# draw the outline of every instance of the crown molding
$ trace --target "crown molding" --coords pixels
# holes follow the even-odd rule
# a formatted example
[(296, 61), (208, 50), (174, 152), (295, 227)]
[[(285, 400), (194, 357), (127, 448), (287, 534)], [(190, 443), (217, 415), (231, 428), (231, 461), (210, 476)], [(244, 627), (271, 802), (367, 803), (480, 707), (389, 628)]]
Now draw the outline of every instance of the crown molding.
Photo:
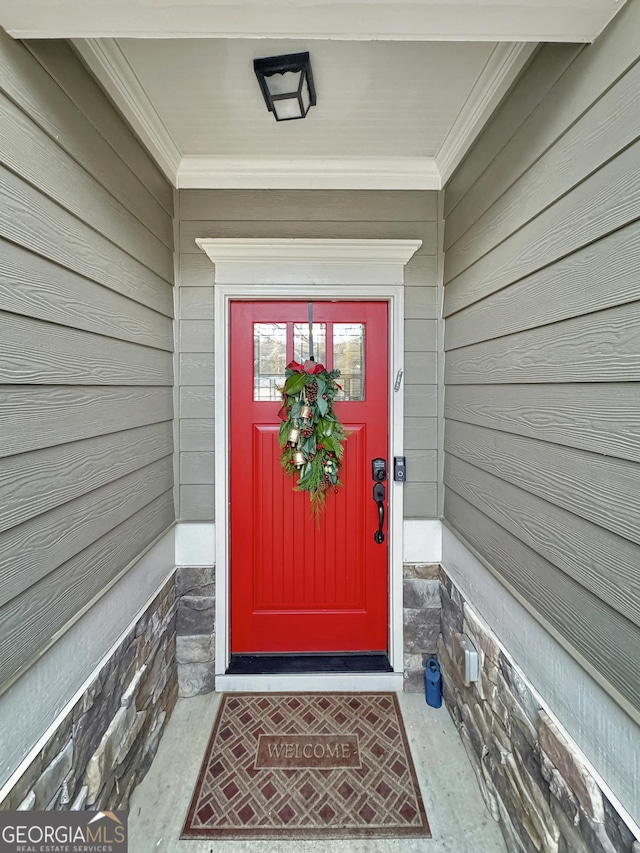
[(192, 156), (183, 158), (178, 169), (177, 188), (244, 189), (355, 189), (436, 190), (441, 188), (439, 171), (433, 158), (397, 157), (301, 157), (295, 158), (273, 157), (219, 157)]
[(496, 46), (476, 82), (435, 158), (435, 164), (441, 180), (441, 186), (445, 185), (465, 156), (497, 107), (538, 47), (535, 43), (501, 43)]
[(200, 238), (195, 241), (214, 264), (225, 263), (277, 263), (349, 265), (385, 265), (396, 264), (404, 266), (422, 245), (422, 240), (382, 239), (365, 239), (287, 238), (283, 239), (261, 238)]
[(182, 155), (120, 47), (113, 38), (97, 39), (73, 40), (74, 47), (97, 77), (140, 138), (168, 179), (176, 186), (177, 174)]

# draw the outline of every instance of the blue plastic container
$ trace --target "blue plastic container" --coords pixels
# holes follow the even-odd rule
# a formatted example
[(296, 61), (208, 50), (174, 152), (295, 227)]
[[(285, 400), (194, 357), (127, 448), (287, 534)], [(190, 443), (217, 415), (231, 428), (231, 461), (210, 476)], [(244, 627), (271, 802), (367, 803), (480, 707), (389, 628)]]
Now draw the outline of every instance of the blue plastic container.
[(426, 700), (427, 704), (435, 708), (440, 708), (442, 704), (442, 686), (440, 665), (436, 657), (433, 656), (428, 658), (425, 664), (425, 684)]

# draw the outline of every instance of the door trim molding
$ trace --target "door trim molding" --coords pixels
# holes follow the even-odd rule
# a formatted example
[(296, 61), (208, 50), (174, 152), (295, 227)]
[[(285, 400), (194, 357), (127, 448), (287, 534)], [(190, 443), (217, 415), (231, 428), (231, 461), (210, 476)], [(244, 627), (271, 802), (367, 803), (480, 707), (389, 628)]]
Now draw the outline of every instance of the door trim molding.
[[(393, 390), (398, 371), (404, 370), (404, 266), (421, 244), (420, 240), (231, 240), (201, 239), (195, 241), (215, 265), (214, 309), (215, 325), (215, 515), (217, 531), (229, 531), (229, 313), (231, 300), (296, 300), (321, 299), (385, 301), (389, 304), (389, 437), (389, 459), (403, 454), (404, 395)], [(389, 658), (395, 674), (403, 672), (403, 497), (402, 484), (390, 479), (389, 572)], [(216, 685), (230, 690), (225, 674), (230, 658), (229, 623), (229, 536), (217, 535), (215, 539), (216, 591), (215, 654)], [(278, 260), (268, 250), (277, 243)], [(265, 250), (261, 255), (255, 250), (258, 241)], [(305, 244), (306, 254), (301, 252), (301, 244)]]

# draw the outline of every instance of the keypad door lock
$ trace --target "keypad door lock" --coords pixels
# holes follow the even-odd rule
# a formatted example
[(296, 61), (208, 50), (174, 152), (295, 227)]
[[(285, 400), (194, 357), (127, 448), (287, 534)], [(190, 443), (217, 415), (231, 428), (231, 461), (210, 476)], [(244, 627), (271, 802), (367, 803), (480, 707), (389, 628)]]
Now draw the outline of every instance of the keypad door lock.
[(386, 460), (379, 458), (372, 459), (372, 478), (374, 482), (384, 482), (387, 478), (387, 467)]

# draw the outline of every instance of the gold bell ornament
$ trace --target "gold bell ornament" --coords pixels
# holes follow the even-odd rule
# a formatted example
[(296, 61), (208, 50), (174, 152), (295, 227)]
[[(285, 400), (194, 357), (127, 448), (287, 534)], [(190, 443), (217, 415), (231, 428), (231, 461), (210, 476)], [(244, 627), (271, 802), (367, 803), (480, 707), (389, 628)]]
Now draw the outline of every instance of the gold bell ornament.
[(292, 428), (289, 432), (287, 438), (287, 442), (289, 446), (294, 447), (296, 446), (300, 436), (300, 431), (296, 428)]
[(307, 405), (303, 405), (300, 410), (300, 417), (303, 419), (311, 419), (313, 416), (313, 408)]
[(297, 451), (293, 454), (292, 461), (296, 468), (300, 468), (301, 466), (305, 464), (306, 460), (304, 455), (301, 451)]

